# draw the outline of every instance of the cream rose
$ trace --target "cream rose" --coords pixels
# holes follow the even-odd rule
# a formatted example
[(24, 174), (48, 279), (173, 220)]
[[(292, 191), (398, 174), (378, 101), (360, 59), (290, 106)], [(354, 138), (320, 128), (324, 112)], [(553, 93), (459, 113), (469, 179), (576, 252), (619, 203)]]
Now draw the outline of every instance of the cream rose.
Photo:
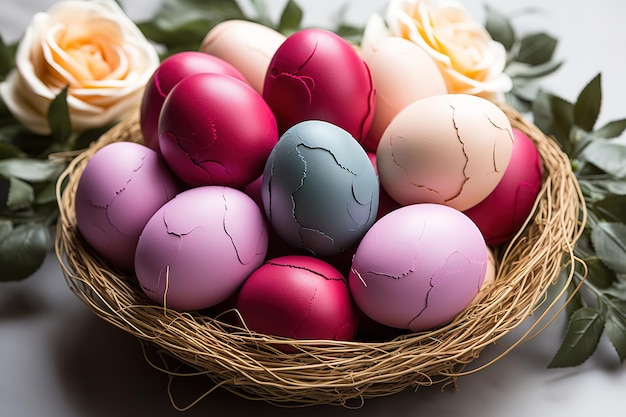
[[(501, 100), (504, 93), (510, 91), (513, 81), (503, 72), (506, 64), (506, 52), (503, 45), (493, 40), (484, 27), (473, 20), (462, 4), (454, 0), (391, 0), (388, 6), (385, 21), (387, 25), (388, 35), (402, 37), (418, 44), (436, 61), (445, 79), (449, 93), (462, 93), (476, 95), (491, 99)], [(365, 31), (367, 36), (381, 36), (382, 30), (378, 21), (372, 20), (376, 27)]]
[(79, 132), (118, 120), (139, 104), (144, 86), (158, 65), (159, 58), (155, 48), (149, 43), (134, 23), (113, 0), (64, 0), (55, 4), (45, 13), (35, 14), (20, 43), (15, 56), (16, 68), (0, 86), (0, 93), (12, 114), (26, 127), (39, 134), (48, 134), (50, 130), (47, 120), (47, 112), (51, 101), (64, 87), (69, 85), (67, 99), (73, 130)]

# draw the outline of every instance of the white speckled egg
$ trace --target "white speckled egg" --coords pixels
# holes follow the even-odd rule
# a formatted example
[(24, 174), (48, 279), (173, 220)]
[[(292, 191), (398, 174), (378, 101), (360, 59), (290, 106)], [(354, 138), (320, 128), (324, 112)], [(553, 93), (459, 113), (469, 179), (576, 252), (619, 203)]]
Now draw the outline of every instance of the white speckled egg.
[(435, 203), (447, 205), (458, 210), (465, 210), (479, 203), (493, 191), (504, 174), (511, 157), (514, 140), (511, 125), (505, 113), (492, 102), (476, 96), (460, 94), (445, 94), (417, 100), (399, 112), (384, 132), (377, 149), (377, 164), (381, 185), (394, 200), (403, 205), (418, 203)]

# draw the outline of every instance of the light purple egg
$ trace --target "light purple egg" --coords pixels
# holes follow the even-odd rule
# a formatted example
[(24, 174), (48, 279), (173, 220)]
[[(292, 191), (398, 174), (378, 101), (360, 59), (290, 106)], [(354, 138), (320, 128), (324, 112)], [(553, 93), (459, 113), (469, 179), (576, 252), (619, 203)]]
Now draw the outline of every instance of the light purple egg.
[(267, 229), (261, 209), (253, 200), (241, 191), (229, 187), (217, 186), (202, 186), (182, 192), (155, 213), (145, 227), (139, 239), (135, 257), (135, 269), (138, 281), (146, 295), (155, 302), (180, 310), (197, 310), (212, 307), (234, 295), (246, 278), (263, 263), (267, 251), (268, 239)]
[(357, 248), (349, 276), (349, 286), (356, 303), (367, 316), (380, 323), (392, 327), (417, 331), (431, 329), (448, 323), (469, 305), (480, 289), (486, 273), (487, 263), (487, 247), (479, 230), (469, 218), (458, 210), (443, 205), (425, 203), (401, 207), (384, 216), (370, 228)]
[(105, 146), (97, 151), (88, 162), (80, 178), (75, 196), (77, 227), (88, 244), (112, 266), (125, 270), (132, 270), (134, 261), (134, 253), (140, 233), (152, 215), (164, 204), (180, 191), (181, 186), (159, 155), (153, 150), (144, 145), (128, 142), (117, 142)]

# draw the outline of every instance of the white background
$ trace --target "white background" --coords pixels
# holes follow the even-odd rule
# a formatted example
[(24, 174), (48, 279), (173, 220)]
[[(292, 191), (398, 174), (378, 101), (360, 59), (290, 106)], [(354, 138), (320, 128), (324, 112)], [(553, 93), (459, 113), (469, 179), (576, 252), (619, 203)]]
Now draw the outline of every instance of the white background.
[[(134, 338), (97, 318), (69, 292), (55, 257), (51, 253), (40, 272), (24, 282), (0, 284), (0, 417), (172, 416), (182, 415), (173, 408), (167, 394), (167, 377), (151, 368), (144, 359), (140, 345)], [(626, 366), (620, 363), (605, 337), (595, 355), (581, 367), (553, 370), (545, 368), (560, 345), (565, 318), (559, 317), (548, 329), (484, 370), (458, 379), (458, 390), (422, 389), (369, 400), (357, 411), (331, 406), (285, 409), (246, 400), (220, 390), (214, 392), (185, 414), (189, 416), (348, 416), (477, 416), (586, 416), (623, 410), (626, 387)], [(545, 79), (543, 86), (571, 101), (598, 72), (603, 74), (604, 102), (599, 124), (626, 116), (626, 61), (624, 57), (626, 3), (616, 0), (581, 1), (577, 0), (526, 1), (501, 0), (487, 3), (507, 13), (535, 6), (540, 12), (514, 19), (519, 32), (545, 30), (559, 38), (558, 57), (565, 59), (565, 64), (556, 74)], [(21, 0), (3, 5), (0, 15), (0, 33), (7, 42), (16, 40), (34, 12), (46, 10), (52, 0)], [(301, 1), (307, 25), (324, 25), (342, 3), (332, 0)], [(204, 379), (176, 379), (172, 389), (181, 406), (210, 386)], [(385, 9), (386, 0), (353, 1), (349, 7), (349, 20), (361, 25), (370, 13)], [(142, 19), (154, 9), (155, 1), (126, 1), (129, 16)], [(478, 21), (483, 21), (485, 1), (467, 0), (465, 4)], [(487, 361), (502, 350), (502, 345), (485, 349), (480, 361)], [(278, 14), (284, 2), (268, 0), (274, 15)], [(513, 340), (520, 332), (519, 328), (502, 342)]]

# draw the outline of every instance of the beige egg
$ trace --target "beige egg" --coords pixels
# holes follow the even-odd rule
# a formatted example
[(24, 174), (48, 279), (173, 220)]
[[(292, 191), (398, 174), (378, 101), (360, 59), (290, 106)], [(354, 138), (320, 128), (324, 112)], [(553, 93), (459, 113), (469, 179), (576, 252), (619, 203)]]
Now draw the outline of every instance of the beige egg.
[(490, 101), (479, 97), (462, 94), (446, 94), (424, 98), (414, 102), (399, 112), (382, 135), (377, 151), (377, 166), (381, 184), (387, 193), (396, 201), (402, 205), (418, 203), (433, 203), (444, 204), (463, 211), (477, 204), (490, 194), (503, 176), (511, 157), (514, 139), (510, 122), (502, 110)]
[(379, 141), (382, 134), (396, 114), (405, 107), (415, 101), (427, 97), (447, 93), (445, 82), (434, 60), (421, 48), (416, 44), (408, 40), (397, 37), (385, 37), (370, 44), (364, 45), (360, 52), (362, 57), (369, 67), (376, 89), (376, 105), (374, 115), (370, 129), (363, 143), (367, 150), (375, 152)]
[(226, 61), (238, 69), (256, 91), (262, 94), (265, 76), (269, 63), (277, 49), (282, 44), (286, 37), (280, 33), (266, 26), (253, 22), (235, 19), (222, 22), (213, 27), (205, 36), (199, 49), (204, 52), (218, 57)]

